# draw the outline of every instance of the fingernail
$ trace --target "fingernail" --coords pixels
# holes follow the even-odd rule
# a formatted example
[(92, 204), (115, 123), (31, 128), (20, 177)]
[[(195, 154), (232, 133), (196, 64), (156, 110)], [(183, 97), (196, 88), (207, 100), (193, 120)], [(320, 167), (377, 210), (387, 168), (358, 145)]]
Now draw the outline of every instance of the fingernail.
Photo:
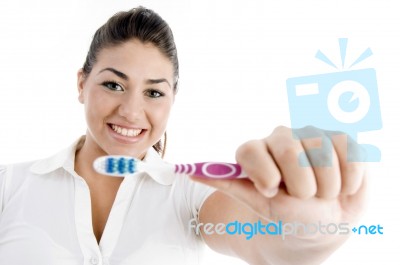
[(277, 195), (277, 194), (279, 190), (279, 188), (277, 187), (275, 188), (270, 189), (266, 189), (263, 191), (263, 195), (266, 197), (271, 198)]

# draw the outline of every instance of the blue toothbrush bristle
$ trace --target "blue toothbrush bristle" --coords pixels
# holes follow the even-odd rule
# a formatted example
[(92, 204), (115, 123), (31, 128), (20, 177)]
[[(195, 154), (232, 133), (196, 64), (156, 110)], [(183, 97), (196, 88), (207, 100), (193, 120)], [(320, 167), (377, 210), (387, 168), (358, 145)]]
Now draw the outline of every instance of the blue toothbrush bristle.
[(129, 162), (128, 166), (128, 170), (130, 173), (134, 173), (135, 171), (135, 163), (133, 162), (136, 162), (132, 159), (130, 159)]
[(121, 157), (118, 161), (118, 172), (121, 174), (126, 173), (126, 159), (122, 158)]
[(129, 159), (121, 157), (122, 158), (114, 158), (110, 157), (106, 159), (105, 168), (106, 172), (111, 174), (115, 173), (122, 174), (130, 174), (135, 173), (135, 160), (133, 159)]
[(107, 173), (114, 173), (114, 160), (116, 159), (112, 158), (108, 158), (107, 160), (106, 158), (105, 164), (106, 164), (105, 168)]

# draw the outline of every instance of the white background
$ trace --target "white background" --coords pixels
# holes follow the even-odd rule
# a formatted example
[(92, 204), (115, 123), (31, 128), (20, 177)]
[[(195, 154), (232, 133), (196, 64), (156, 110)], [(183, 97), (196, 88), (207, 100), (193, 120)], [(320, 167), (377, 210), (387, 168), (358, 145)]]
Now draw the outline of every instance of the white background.
[[(267, 136), (276, 125), (290, 125), (285, 83), (287, 78), (338, 71), (313, 58), (319, 48), (336, 63), (340, 62), (337, 38), (348, 37), (348, 61), (354, 59), (369, 46), (375, 54), (354, 69), (371, 68), (376, 68), (384, 129), (363, 136), (360, 140), (378, 145), (382, 151), (382, 163), (371, 164), (370, 207), (361, 222), (368, 225), (379, 224), (384, 227), (384, 235), (353, 237), (324, 264), (400, 264), (398, 249), (399, 223), (399, 175), (398, 171), (399, 147), (399, 85), (400, 41), (398, 28), (400, 17), (394, 1), (252, 1), (217, 1), (213, 0), (191, 1), (81, 1), (3, 1), (0, 5), (0, 164), (30, 160), (48, 156), (69, 145), (80, 135), (86, 133), (82, 106), (77, 102), (76, 72), (82, 65), (94, 31), (116, 12), (141, 5), (154, 9), (168, 22), (174, 31), (180, 60), (180, 88), (168, 129), (169, 137), (167, 159), (173, 162), (212, 160), (233, 161), (235, 149), (245, 140)], [(206, 264), (244, 264), (237, 260), (207, 251)]]

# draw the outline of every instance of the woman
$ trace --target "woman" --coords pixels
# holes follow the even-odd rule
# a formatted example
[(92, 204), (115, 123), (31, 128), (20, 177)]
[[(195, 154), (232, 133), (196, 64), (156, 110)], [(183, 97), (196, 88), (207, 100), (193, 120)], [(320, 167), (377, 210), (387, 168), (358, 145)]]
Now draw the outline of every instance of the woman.
[(97, 157), (105, 155), (127, 155), (158, 164), (165, 149), (165, 129), (177, 90), (179, 69), (176, 49), (172, 33), (166, 22), (153, 11), (141, 7), (116, 14), (96, 32), (83, 67), (78, 72), (79, 101), (84, 105), (87, 127), (87, 133), (69, 148), (47, 159), (0, 167), (0, 264), (161, 264), (198, 264), (203, 242), (218, 252), (238, 257), (251, 264), (319, 264), (344, 242), (347, 236), (322, 233), (310, 235), (295, 232), (285, 238), (265, 234), (265, 226), (249, 240), (246, 228), (242, 235), (224, 232), (215, 224), (244, 223), (272, 224), (274, 220), (304, 223), (353, 223), (359, 215), (364, 202), (365, 188), (365, 169), (361, 163), (349, 163), (346, 159), (349, 151), (357, 155), (358, 147), (347, 142), (347, 136), (338, 136), (328, 139), (328, 134), (315, 128), (305, 128), (297, 132), (315, 134), (332, 141), (334, 153), (331, 167), (312, 166), (331, 158), (326, 147), (317, 157), (307, 153), (309, 167), (298, 164), (298, 155), (306, 150), (320, 146), (318, 139), (294, 140), (291, 129), (279, 127), (268, 138), (246, 142), (237, 150), (237, 159), (249, 176), (246, 180), (206, 180), (195, 177), (170, 179), (141, 173), (125, 178), (112, 178), (96, 173), (91, 165)]

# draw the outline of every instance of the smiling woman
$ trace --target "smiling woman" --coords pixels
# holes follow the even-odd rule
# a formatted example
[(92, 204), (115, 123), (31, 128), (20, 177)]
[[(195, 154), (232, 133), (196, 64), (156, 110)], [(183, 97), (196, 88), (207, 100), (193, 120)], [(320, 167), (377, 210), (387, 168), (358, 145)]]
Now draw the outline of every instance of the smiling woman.
[[(77, 73), (78, 100), (84, 105), (87, 133), (78, 139), (73, 145), (50, 158), (0, 167), (0, 264), (48, 265), (61, 264), (75, 265), (84, 264), (120, 265), (139, 264), (199, 264), (202, 250), (205, 244), (218, 252), (239, 258), (251, 264), (320, 264), (349, 237), (348, 236), (319, 234), (310, 236), (294, 232), (283, 240), (279, 237), (269, 237), (261, 233), (248, 238), (244, 235), (208, 233), (213, 224), (243, 223), (248, 224), (266, 224), (276, 218), (282, 223), (356, 223), (365, 203), (367, 172), (363, 163), (350, 163), (345, 157), (359, 154), (359, 146), (344, 135), (330, 138), (328, 132), (312, 127), (295, 130), (279, 126), (266, 138), (246, 142), (236, 150), (236, 159), (246, 174), (246, 178), (233, 180), (203, 179), (198, 176), (167, 176), (161, 172), (140, 172), (118, 178), (102, 175), (94, 170), (93, 163), (99, 156), (110, 155), (132, 156), (157, 167), (163, 164), (162, 155), (166, 145), (161, 143), (176, 95), (179, 72), (177, 53), (172, 33), (167, 23), (154, 11), (140, 7), (113, 16), (95, 32), (84, 66)], [(305, 133), (318, 136), (331, 144), (332, 148), (324, 148), (314, 155), (306, 151), (319, 149), (320, 139), (301, 137)], [(331, 159), (329, 167), (319, 167), (317, 161)], [(304, 163), (299, 165), (298, 156), (305, 153)]]

